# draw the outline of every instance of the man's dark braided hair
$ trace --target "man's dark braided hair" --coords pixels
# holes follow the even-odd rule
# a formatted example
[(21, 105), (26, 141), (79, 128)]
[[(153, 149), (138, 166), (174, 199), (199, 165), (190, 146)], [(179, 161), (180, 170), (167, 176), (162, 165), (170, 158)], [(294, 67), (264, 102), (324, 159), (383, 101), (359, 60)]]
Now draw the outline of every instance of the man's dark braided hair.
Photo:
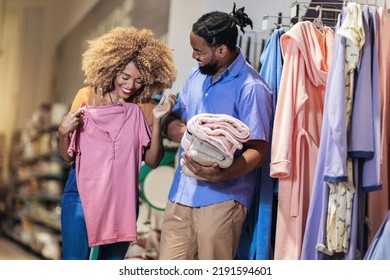
[(193, 24), (192, 31), (193, 32), (204, 39), (210, 47), (219, 46), (223, 44), (227, 45), (230, 50), (235, 50), (237, 45), (238, 31), (237, 25), (239, 26), (241, 31), (245, 34), (244, 27), (250, 25), (253, 29), (253, 25), (252, 21), (244, 11), (244, 7), (236, 9), (236, 4), (234, 3), (233, 11), (229, 14), (224, 12), (215, 11), (207, 13), (202, 16)]

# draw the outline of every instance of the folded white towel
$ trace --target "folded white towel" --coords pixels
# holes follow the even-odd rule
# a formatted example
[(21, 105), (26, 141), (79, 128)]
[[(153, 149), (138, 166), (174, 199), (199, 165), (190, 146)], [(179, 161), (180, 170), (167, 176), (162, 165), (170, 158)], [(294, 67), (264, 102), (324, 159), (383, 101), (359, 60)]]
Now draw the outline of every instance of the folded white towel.
[[(189, 152), (189, 154), (194, 161), (204, 166), (210, 166), (214, 163), (217, 163), (220, 168), (226, 168), (230, 166), (233, 162), (233, 158), (229, 156), (224, 154), (218, 149), (212, 145), (202, 140), (195, 136), (191, 135), (187, 132), (186, 132), (182, 139), (181, 143), (183, 148)], [(182, 168), (182, 173), (188, 176), (194, 177), (198, 179), (204, 179), (194, 175), (190, 170), (183, 165), (181, 160), (180, 165), (181, 163)]]

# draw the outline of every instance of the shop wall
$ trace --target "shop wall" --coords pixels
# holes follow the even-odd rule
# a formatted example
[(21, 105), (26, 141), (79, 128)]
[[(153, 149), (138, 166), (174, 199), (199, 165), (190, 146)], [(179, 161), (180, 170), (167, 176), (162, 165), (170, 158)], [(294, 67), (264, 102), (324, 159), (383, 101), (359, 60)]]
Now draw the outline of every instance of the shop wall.
[(166, 41), (168, 29), (169, 8), (170, 0), (161, 0), (157, 1), (151, 0), (101, 0), (68, 35), (61, 41), (56, 50), (54, 76), (54, 85), (53, 89), (56, 93), (56, 101), (68, 104), (70, 105), (75, 95), (80, 88), (84, 86), (84, 75), (81, 69), (81, 64), (82, 54), (85, 50), (87, 46), (87, 40), (93, 39), (107, 32), (113, 28), (119, 26), (133, 26), (137, 28), (147, 28), (152, 30), (157, 38)]
[[(192, 59), (188, 36), (193, 22), (204, 12), (215, 10), (231, 11), (234, 1), (226, 0), (157, 0), (70, 0), (66, 1), (54, 0), (0, 0), (0, 82), (2, 101), (0, 105), (0, 134), (6, 135), (4, 159), (8, 158), (8, 151), (11, 145), (11, 136), (13, 132), (28, 126), (33, 113), (42, 101), (52, 101), (70, 104), (76, 92), (83, 84), (83, 74), (81, 70), (81, 54), (85, 48), (87, 40), (98, 36), (116, 26), (120, 25), (150, 28), (155, 32), (157, 37), (168, 43), (174, 50), (175, 63), (178, 70), (178, 77), (171, 91), (175, 93), (179, 91), (189, 70), (195, 64)], [(244, 1), (238, 0), (237, 6), (245, 5), (248, 13), (258, 29), (262, 14), (273, 13), (278, 5), (274, 5), (272, 9), (265, 8), (267, 1), (248, 0)], [(260, 10), (260, 1), (263, 13), (255, 14), (251, 12)], [(277, 0), (286, 9), (288, 5), (281, 0)], [(7, 177), (5, 170), (0, 176)]]
[[(282, 20), (282, 24), (288, 25), (290, 20), (289, 18), (294, 15), (295, 10), (291, 9), (291, 4), (297, 1), (275, 0), (271, 1), (261, 0), (171, 0), (171, 6), (169, 23), (168, 42), (171, 47), (175, 50), (174, 55), (175, 63), (178, 69), (178, 75), (171, 91), (176, 93), (179, 92), (191, 68), (197, 63), (191, 58), (192, 50), (189, 43), (189, 35), (192, 25), (201, 14), (215, 10), (231, 12), (233, 7), (233, 2), (238, 7), (245, 7), (245, 11), (253, 22), (253, 30), (247, 27), (246, 37), (251, 36), (252, 42), (256, 41), (256, 45), (253, 50), (256, 49), (253, 53), (253, 60), (259, 57), (262, 41), (268, 39), (271, 32), (276, 26), (277, 20), (277, 16), (281, 13), (283, 17), (287, 17)], [(390, 4), (390, 0), (384, 0), (380, 1), (372, 0), (358, 0), (357, 3), (363, 4), (367, 3), (382, 5), (386, 2), (388, 8)], [(319, 0), (315, 1), (298, 1), (308, 5), (314, 2), (336, 2), (337, 0)], [(268, 20), (263, 20), (264, 16), (269, 16)], [(254, 60), (254, 66), (258, 66)], [(302, 7), (302, 11), (306, 10)]]
[(43, 100), (52, 100), (53, 93), (50, 88), (54, 47), (60, 38), (70, 30), (74, 24), (78, 22), (97, 0), (70, 0), (64, 1), (42, 0), (0, 0), (0, 86), (1, 90), (0, 115), (0, 134), (5, 140), (1, 148), (4, 160), (1, 166), (5, 167), (0, 172), (0, 181), (7, 181), (7, 161), (12, 143), (11, 138), (13, 132), (26, 126), (38, 104)]
[[(195, 64), (191, 56), (192, 51), (189, 44), (189, 34), (193, 22), (203, 13), (214, 10), (231, 11), (234, 1), (238, 7), (245, 6), (246, 11), (254, 23), (254, 29), (246, 34), (255, 34), (257, 42), (268, 37), (272, 28), (263, 29), (263, 15), (277, 16), (280, 11), (285, 16), (290, 16), (290, 6), (293, 1), (276, 0), (272, 1), (258, 0), (114, 0), (0, 0), (0, 85), (1, 91), (0, 116), (0, 134), (6, 137), (6, 154), (11, 144), (10, 138), (13, 131), (20, 129), (27, 125), (32, 114), (42, 100), (70, 103), (78, 88), (83, 85), (83, 76), (80, 69), (82, 52), (85, 47), (85, 41), (99, 35), (117, 25), (131, 25), (150, 28), (163, 40), (174, 49), (174, 59), (179, 74), (171, 90), (173, 92), (179, 92), (190, 69)], [(386, 1), (389, 7), (390, 0), (377, 1), (380, 6)], [(356, 2), (374, 2), (374, 0), (361, 0)], [(0, 172), (0, 178), (5, 175)]]
[[(192, 58), (192, 50), (189, 41), (189, 35), (193, 23), (204, 13), (216, 10), (222, 11), (230, 13), (233, 7), (234, 2), (237, 8), (244, 7), (246, 12), (253, 22), (253, 30), (246, 28), (248, 36), (256, 37), (257, 44), (260, 44), (262, 38), (268, 38), (271, 28), (266, 28), (263, 31), (263, 16), (270, 15), (276, 17), (280, 11), (284, 16), (290, 16), (290, 5), (293, 1), (277, 0), (270, 1), (248, 0), (175, 0), (171, 0), (171, 7), (169, 23), (168, 42), (170, 46), (174, 49), (174, 56), (175, 64), (178, 69), (178, 74), (177, 79), (174, 84), (171, 91), (175, 93), (179, 92), (190, 70), (196, 63)], [(258, 56), (254, 52), (253, 57)], [(257, 45), (258, 49), (261, 46)]]

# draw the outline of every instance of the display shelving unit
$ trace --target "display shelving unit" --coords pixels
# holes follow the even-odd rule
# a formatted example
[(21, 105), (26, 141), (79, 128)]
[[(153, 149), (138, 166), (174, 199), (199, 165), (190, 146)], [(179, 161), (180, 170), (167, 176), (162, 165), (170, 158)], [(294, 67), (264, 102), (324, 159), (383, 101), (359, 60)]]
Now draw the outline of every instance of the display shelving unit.
[(58, 126), (46, 121), (45, 124), (33, 125), (14, 133), (12, 143), (9, 167), (10, 172), (7, 196), (1, 224), (1, 230), (3, 234), (20, 243), (45, 259), (61, 259), (62, 252), (61, 245), (61, 225), (60, 221), (61, 207), (61, 198), (70, 167), (61, 158), (58, 151)]

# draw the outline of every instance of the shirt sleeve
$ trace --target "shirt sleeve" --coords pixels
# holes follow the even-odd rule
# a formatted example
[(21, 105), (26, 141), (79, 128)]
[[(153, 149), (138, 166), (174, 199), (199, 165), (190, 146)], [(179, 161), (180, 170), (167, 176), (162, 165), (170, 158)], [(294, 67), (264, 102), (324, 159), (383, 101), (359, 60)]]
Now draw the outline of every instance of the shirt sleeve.
[(251, 133), (250, 140), (262, 140), (269, 141), (270, 135), (271, 116), (272, 102), (272, 95), (270, 90), (265, 82), (263, 83), (257, 83), (253, 85), (247, 85), (243, 87), (241, 96), (242, 96), (238, 106), (239, 115), (239, 119), (249, 127)]
[(139, 128), (139, 140), (142, 147), (147, 147), (150, 145), (151, 135), (151, 130), (149, 126), (148, 122), (139, 106), (137, 106), (138, 110)]
[(302, 79), (304, 79), (301, 74), (304, 73), (304, 65), (298, 47), (294, 44), (287, 44), (286, 47), (280, 87), (279, 90), (278, 103), (276, 107), (272, 139), (271, 155), (270, 176), (276, 178), (283, 178), (288, 177), (291, 173), (293, 138), (294, 120), (300, 107), (304, 102), (307, 97), (304, 91), (303, 83)]

